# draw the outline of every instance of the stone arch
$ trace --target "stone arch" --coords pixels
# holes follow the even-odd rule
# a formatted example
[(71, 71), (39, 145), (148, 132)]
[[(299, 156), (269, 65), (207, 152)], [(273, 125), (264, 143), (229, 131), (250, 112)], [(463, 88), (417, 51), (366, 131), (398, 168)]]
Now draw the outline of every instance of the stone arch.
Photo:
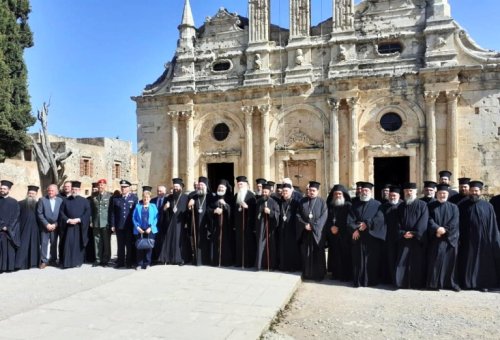
[(325, 111), (318, 107), (314, 105), (308, 104), (297, 104), (285, 108), (276, 114), (273, 119), (271, 123), (270, 130), (270, 135), (277, 138), (281, 137), (278, 135), (281, 131), (280, 127), (282, 124), (282, 120), (288, 116), (298, 111), (302, 111), (307, 112), (312, 114), (318, 118), (323, 124), (323, 132), (324, 136), (328, 131), (330, 122), (328, 116)]
[(199, 142), (201, 134), (202, 129), (206, 123), (210, 121), (214, 121), (214, 125), (220, 122), (224, 122), (231, 127), (236, 127), (236, 129), (231, 129), (231, 133), (239, 133), (238, 138), (243, 138), (244, 130), (244, 126), (241, 120), (233, 113), (228, 111), (223, 110), (219, 110), (216, 112), (212, 112), (198, 116), (197, 117), (194, 128), (194, 138), (195, 142)]
[(395, 97), (386, 96), (384, 97), (380, 97), (368, 102), (365, 106), (368, 110), (364, 110), (359, 119), (359, 127), (363, 126), (371, 117), (375, 116), (377, 117), (392, 110), (399, 114), (401, 114), (403, 119), (409, 119), (411, 113), (418, 120), (418, 128), (425, 128), (425, 114), (421, 108), (417, 103), (411, 102), (401, 96)]

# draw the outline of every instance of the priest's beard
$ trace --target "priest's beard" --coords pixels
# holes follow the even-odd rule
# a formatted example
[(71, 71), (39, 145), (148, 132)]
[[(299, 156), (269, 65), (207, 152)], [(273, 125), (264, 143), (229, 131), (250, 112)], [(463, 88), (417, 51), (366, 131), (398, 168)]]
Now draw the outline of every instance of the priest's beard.
[(371, 199), (371, 195), (367, 194), (362, 194), (364, 193), (360, 194), (359, 199), (363, 202), (367, 202)]
[(219, 190), (218, 189), (217, 194), (219, 197), (223, 197), (226, 193), (226, 190)]
[(410, 205), (411, 204), (416, 200), (416, 195), (407, 195), (409, 196), (405, 196), (405, 200), (406, 204)]
[(36, 198), (30, 197), (27, 198), (27, 202), (28, 208), (29, 208), (33, 210), (35, 209), (37, 202)]
[(389, 203), (392, 205), (396, 205), (400, 202), (399, 201), (398, 199), (393, 199), (395, 200), (389, 200)]
[(180, 194), (181, 191), (177, 189), (175, 189), (174, 188), (173, 193), (174, 198), (178, 198)]
[(480, 200), (480, 196), (478, 195), (471, 195), (470, 198), (471, 196), (471, 201), (474, 202), (478, 202)]
[(437, 198), (438, 202), (441, 203), (445, 203), (447, 200), (448, 199), (442, 198)]
[(245, 200), (246, 195), (248, 191), (248, 189), (244, 188), (246, 189), (240, 189), (237, 194), (236, 203), (239, 204), (243, 203)]
[(205, 196), (206, 194), (206, 189), (204, 188), (202, 189), (197, 190), (197, 194), (200, 196)]
[(334, 200), (334, 206), (338, 207), (340, 206), (344, 206), (345, 202), (345, 198), (343, 197), (335, 199)]

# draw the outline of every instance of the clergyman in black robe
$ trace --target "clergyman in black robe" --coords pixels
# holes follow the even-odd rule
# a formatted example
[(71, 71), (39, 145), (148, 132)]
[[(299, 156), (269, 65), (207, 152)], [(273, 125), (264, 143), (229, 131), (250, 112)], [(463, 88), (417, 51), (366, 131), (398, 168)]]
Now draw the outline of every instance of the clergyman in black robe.
[(352, 215), (352, 210), (351, 199), (346, 188), (341, 185), (334, 185), (331, 190), (327, 199), (328, 215), (324, 230), (328, 247), (327, 271), (331, 273), (332, 279), (344, 281), (350, 281), (352, 277), (351, 240), (351, 233), (348, 228), (348, 217)]
[(248, 188), (247, 178), (243, 176), (237, 176), (238, 193), (235, 196), (235, 205), (233, 209), (235, 232), (235, 266), (246, 268), (254, 267), (256, 256), (255, 216), (256, 204), (255, 196)]
[(211, 217), (208, 211), (209, 208), (215, 198), (212, 192), (209, 190), (208, 179), (202, 176), (198, 178), (197, 189), (191, 196), (188, 206), (188, 223), (191, 234), (192, 246), (195, 251), (194, 256), (194, 264), (199, 265), (211, 265), (212, 259), (212, 247), (211, 238), (213, 237), (211, 229)]
[(447, 201), (449, 193), (449, 186), (441, 184), (437, 186), (437, 200), (428, 204), (429, 214), (429, 223), (428, 227), (429, 239), (429, 243), (427, 252), (428, 256), (427, 283), (427, 288), (434, 289), (452, 289), (456, 291), (460, 290), (459, 286), (456, 281), (455, 271), (458, 247), (459, 233), (459, 211), (456, 205)]
[(396, 272), (395, 276), (397, 288), (414, 288), (418, 289), (423, 288), (425, 284), (426, 266), (426, 252), (428, 219), (429, 215), (427, 205), (425, 202), (416, 198), (417, 191), (415, 183), (407, 183), (403, 186), (405, 199), (398, 207), (399, 225), (398, 254), (396, 262)]
[(12, 271), (15, 269), (15, 253), (20, 244), (19, 221), (19, 217), (20, 211), (18, 201), (8, 196), (13, 183), (4, 179), (0, 183), (0, 273)]
[(301, 199), (297, 212), (297, 237), (300, 246), (302, 261), (302, 278), (304, 279), (320, 281), (324, 279), (326, 272), (325, 245), (323, 229), (328, 216), (328, 211), (325, 200), (318, 196), (320, 183), (314, 181), (310, 181), (307, 196)]
[(499, 232), (493, 206), (480, 198), (483, 186), (483, 183), (479, 181), (470, 181), (469, 198), (461, 202), (459, 206), (460, 216), (460, 235), (458, 255), (458, 263), (459, 283), (462, 288), (467, 289), (476, 289), (486, 291), (500, 286), (500, 232)]
[(72, 181), (72, 195), (64, 200), (60, 208), (59, 224), (64, 230), (64, 236), (61, 241), (63, 244), (60, 264), (61, 268), (69, 268), (78, 267), (83, 264), (85, 255), (85, 248), (89, 240), (88, 233), (91, 215), (91, 210), (89, 202), (86, 198), (79, 196), (81, 183), (77, 181)]
[(497, 195), (492, 198), (491, 199), (489, 203), (493, 206), (497, 220), (497, 225), (500, 229), (500, 195)]
[(458, 184), (459, 182), (458, 189), (458, 194), (448, 198), (448, 202), (458, 205), (461, 201), (467, 198), (468, 198), (469, 190), (469, 184), (471, 180), (471, 178), (464, 177), (458, 179)]
[(256, 264), (257, 270), (272, 270), (277, 269), (278, 265), (277, 237), (280, 212), (280, 208), (276, 200), (271, 197), (271, 186), (267, 183), (263, 185), (262, 196), (257, 202), (256, 213), (256, 229), (257, 247)]
[(399, 231), (400, 228), (399, 223), (398, 207), (401, 203), (400, 196), (401, 189), (397, 186), (391, 186), (389, 189), (389, 200), (380, 207), (384, 215), (384, 219), (386, 226), (386, 239), (382, 249), (380, 269), (381, 281), (382, 283), (395, 285), (395, 275), (397, 255), (398, 251)]
[(166, 220), (168, 225), (159, 258), (159, 262), (169, 264), (183, 265), (187, 262), (191, 261), (191, 246), (189, 242), (189, 233), (186, 227), (186, 222), (189, 198), (188, 195), (182, 192), (183, 183), (180, 178), (173, 178), (173, 194), (168, 196), (166, 206)]
[(16, 260), (15, 269), (28, 269), (39, 266), (40, 260), (40, 231), (36, 216), (36, 209), (37, 201), (36, 196), (39, 188), (36, 186), (28, 186), (27, 198), (19, 202), (20, 210), (19, 224), (20, 230), (20, 245), (16, 253)]
[(381, 203), (372, 198), (373, 183), (363, 182), (359, 200), (352, 204), (352, 215), (348, 219), (348, 224), (352, 239), (351, 252), (352, 256), (353, 282), (353, 287), (366, 286), (373, 286), (380, 283), (379, 272), (381, 249), (386, 236), (386, 229), (383, 212), (380, 208)]
[(299, 245), (297, 241), (296, 224), (296, 216), (299, 203), (301, 198), (296, 195), (293, 195), (294, 190), (292, 184), (284, 183), (282, 189), (282, 196), (280, 200), (280, 210), (278, 246), (279, 252), (279, 270), (287, 272), (293, 272), (301, 270), (301, 262)]
[(211, 218), (211, 227), (210, 231), (211, 235), (210, 239), (212, 248), (211, 257), (211, 264), (214, 266), (232, 266), (234, 262), (234, 231), (232, 223), (232, 217), (233, 197), (231, 185), (225, 180), (221, 180), (217, 188), (217, 195), (215, 199), (211, 201), (208, 213)]
[(436, 193), (436, 189), (437, 183), (432, 181), (424, 181), (423, 195), (420, 199), (428, 204), (432, 202), (436, 201), (435, 195)]

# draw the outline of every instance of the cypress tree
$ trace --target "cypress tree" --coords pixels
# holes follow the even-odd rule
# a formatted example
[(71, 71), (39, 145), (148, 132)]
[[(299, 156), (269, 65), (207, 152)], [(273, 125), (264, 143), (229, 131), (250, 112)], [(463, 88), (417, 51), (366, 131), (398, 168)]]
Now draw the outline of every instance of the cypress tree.
[(30, 141), (27, 135), (27, 129), (35, 123), (36, 119), (32, 116), (27, 83), (27, 69), (23, 57), (24, 49), (33, 46), (33, 37), (28, 22), (28, 16), (30, 12), (29, 0), (0, 0), (0, 161), (4, 161), (6, 157), (12, 157), (29, 145)]

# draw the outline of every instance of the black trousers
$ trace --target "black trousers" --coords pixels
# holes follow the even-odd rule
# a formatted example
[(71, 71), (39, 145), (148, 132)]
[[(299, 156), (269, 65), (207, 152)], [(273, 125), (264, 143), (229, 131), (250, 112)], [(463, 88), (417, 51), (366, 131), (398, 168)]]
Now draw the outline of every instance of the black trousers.
[(126, 265), (128, 267), (133, 267), (136, 257), (136, 250), (134, 244), (134, 237), (132, 231), (125, 229), (117, 229), (115, 230), (117, 241), (117, 265), (122, 266)]

